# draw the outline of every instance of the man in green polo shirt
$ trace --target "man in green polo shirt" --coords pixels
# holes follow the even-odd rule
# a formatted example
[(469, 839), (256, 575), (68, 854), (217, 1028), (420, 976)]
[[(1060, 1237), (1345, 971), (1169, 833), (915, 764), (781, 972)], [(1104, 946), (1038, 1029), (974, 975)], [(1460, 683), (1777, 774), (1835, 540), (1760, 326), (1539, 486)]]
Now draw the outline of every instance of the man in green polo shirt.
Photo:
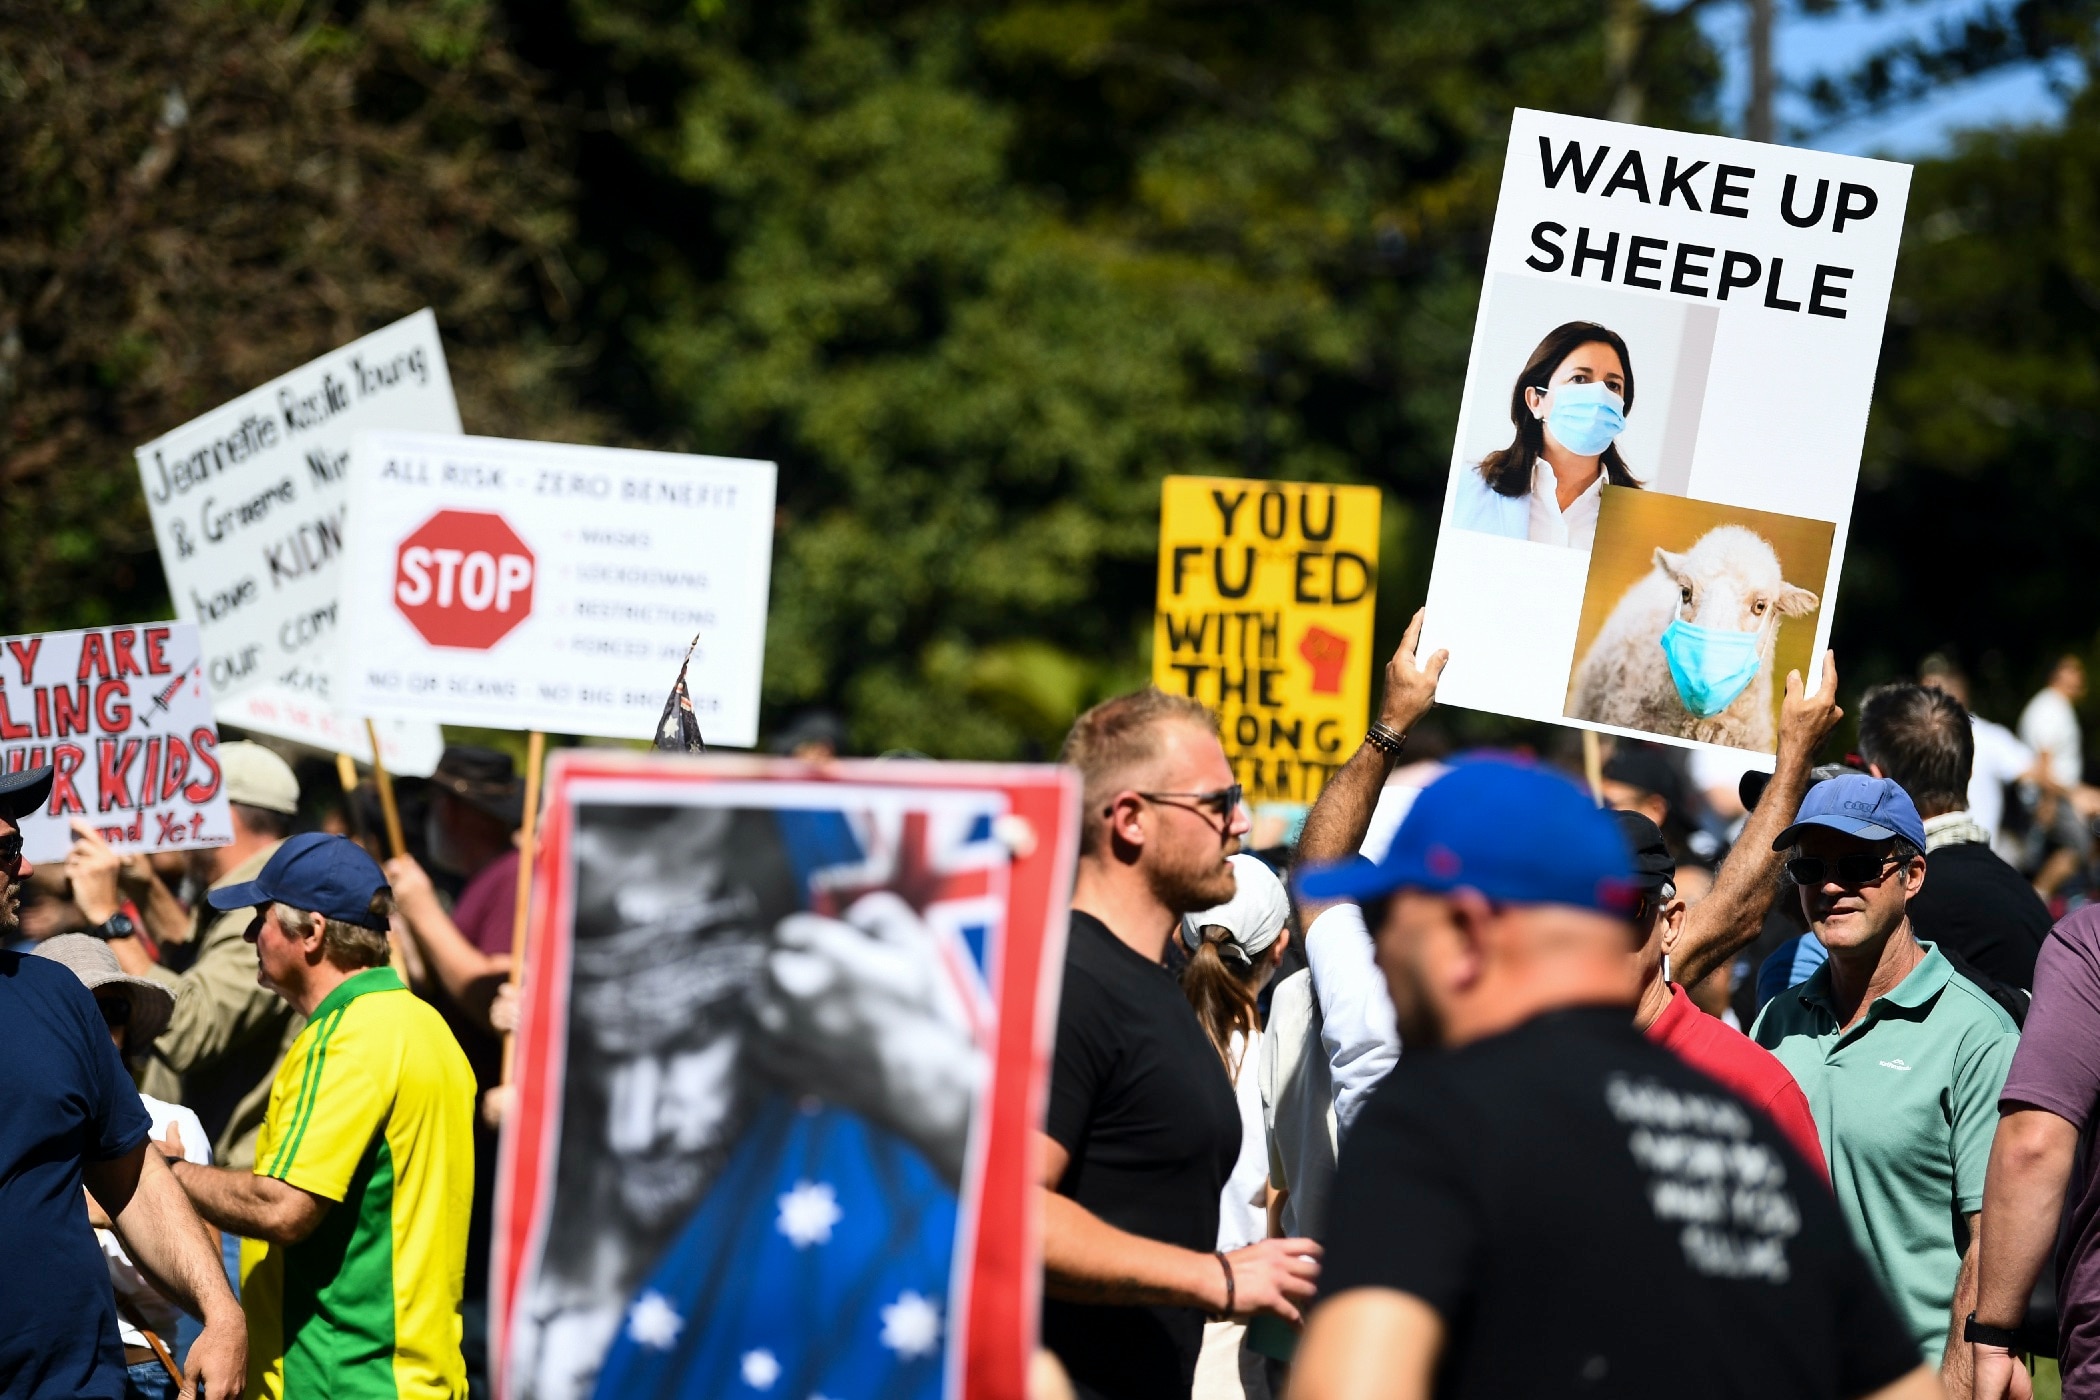
[(1952, 1394), (1967, 1395), (1970, 1349), (1962, 1340), (1962, 1322), (1975, 1303), (1975, 1228), (1997, 1114), (1997, 1099), (2019, 1036), (2011, 1017), (1911, 930), (1905, 906), (1926, 881), (1923, 824), (1910, 798), (1890, 780), (1849, 773), (1814, 786), (1774, 848), (1792, 852), (1786, 868), (1799, 889), (1805, 915), (1830, 958), (1807, 981), (1773, 998), (1753, 1028), (1753, 1038), (1779, 1058), (1802, 1086), (1816, 1121), (1842, 1214), (1899, 1313), (1909, 1323), (1928, 1364), (1941, 1364)]

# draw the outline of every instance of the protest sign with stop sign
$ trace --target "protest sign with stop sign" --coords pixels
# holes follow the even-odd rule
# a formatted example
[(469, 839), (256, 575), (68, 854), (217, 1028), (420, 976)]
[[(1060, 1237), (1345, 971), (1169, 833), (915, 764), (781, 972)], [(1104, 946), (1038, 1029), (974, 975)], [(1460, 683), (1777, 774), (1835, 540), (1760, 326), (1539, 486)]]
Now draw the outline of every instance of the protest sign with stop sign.
[(404, 539), (396, 552), (395, 601), (414, 629), (433, 646), (483, 650), (493, 646), (529, 616), (532, 607), (535, 561), (531, 550), (500, 515), (488, 512), (442, 509)]
[(746, 747), (755, 742), (773, 530), (774, 469), (771, 463), (436, 434), (373, 433), (357, 440), (345, 543), (339, 690), (356, 712), (488, 727), (631, 738), (649, 738), (689, 645), (694, 646), (688, 682), (696, 717), (709, 744)]

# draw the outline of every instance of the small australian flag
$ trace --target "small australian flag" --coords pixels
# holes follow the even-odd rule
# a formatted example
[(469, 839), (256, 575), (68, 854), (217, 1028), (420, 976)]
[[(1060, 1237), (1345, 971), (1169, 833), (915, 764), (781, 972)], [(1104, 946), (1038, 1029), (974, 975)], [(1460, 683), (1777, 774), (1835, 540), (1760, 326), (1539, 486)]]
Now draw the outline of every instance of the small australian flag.
[(706, 753), (706, 748), (690, 698), (687, 681), (687, 669), (698, 640), (697, 634), (689, 647), (666, 703), (655, 733), (654, 746), (657, 750), (695, 754)]

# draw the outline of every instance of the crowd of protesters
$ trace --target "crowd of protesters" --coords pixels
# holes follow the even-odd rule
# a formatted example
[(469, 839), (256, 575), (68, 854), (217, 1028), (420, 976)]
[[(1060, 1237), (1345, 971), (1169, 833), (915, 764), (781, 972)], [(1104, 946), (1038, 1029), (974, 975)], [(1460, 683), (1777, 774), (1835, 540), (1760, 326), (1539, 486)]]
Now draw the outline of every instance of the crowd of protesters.
[[(0, 1112), (0, 1235), (59, 1264), (59, 1287), (21, 1271), (0, 1271), (0, 1291), (16, 1288), (0, 1328), (0, 1395), (109, 1397), (390, 1395), (462, 1397), (486, 1392), (485, 1295), (501, 1066), (498, 995), (508, 976), (518, 878), (523, 785), (506, 754), (449, 747), (431, 779), (402, 786), (414, 849), (380, 864), (378, 845), (326, 830), (301, 831), (301, 780), (277, 751), (241, 740), (218, 749), (234, 840), (172, 859), (117, 854), (83, 822), (65, 860), (40, 872), (22, 857), (19, 821), (49, 797), (49, 768), (0, 776), (1, 994), (14, 1097)], [(379, 830), (377, 803), (365, 792), (327, 813), (325, 825)], [(69, 969), (77, 994), (47, 970)]]
[[(2065, 1396), (2100, 1397), (2100, 1176), (2085, 1134), (2100, 1096), (2100, 909), (2089, 903), (2100, 793), (2083, 782), (2080, 665), (2066, 657), (2011, 730), (1971, 714), (1964, 677), (1943, 659), (1857, 698), (1858, 754), (1815, 766), (1843, 715), (1834, 658), (1816, 693), (1788, 678), (1772, 772), (1620, 742), (1596, 765), (1438, 752), (1429, 718), (1444, 657), (1417, 658), (1418, 617), (1386, 670), (1376, 723), (1298, 823), (1249, 812), (1208, 710), (1153, 689), (1115, 698), (1079, 717), (1061, 755), (1083, 780), (1080, 852), (1040, 1155), (1045, 1393), (1238, 1400), (1511, 1395), (2026, 1396), (2030, 1356), (2057, 1357)], [(38, 1268), (0, 1270), (0, 1397), (485, 1394), (486, 1283), (524, 784), (507, 755), (459, 746), (401, 796), (410, 852), (386, 857), (374, 794), (356, 792), (317, 823), (314, 781), (256, 742), (220, 747), (234, 840), (181, 858), (120, 855), (83, 823), (67, 858), (38, 871), (23, 856), (18, 823), (48, 798), (49, 769), (0, 775), (0, 1041), (12, 1073), (0, 1121), (0, 1237)], [(827, 757), (844, 736), (801, 724), (795, 751)]]
[(2036, 1363), (2071, 1396), (2100, 1397), (2100, 1178), (2084, 1135), (2100, 1093), (2100, 910), (2090, 905), (2095, 797), (2076, 762), (2082, 669), (2066, 659), (2012, 734), (1968, 712), (1963, 677), (1943, 660), (1858, 697), (1858, 754), (1815, 766), (1843, 716), (1834, 657), (1816, 693), (1789, 677), (1771, 774), (1621, 743), (1587, 781), (1548, 762), (1406, 750), (1431, 708), (1444, 657), (1416, 658), (1419, 617), (1387, 669), (1379, 717), (1282, 849), (1258, 838), (1208, 715), (1157, 691), (1116, 698), (1080, 717), (1063, 755), (1085, 778), (1083, 847), (1044, 1144), (1045, 1339), (1080, 1396), (1229, 1398), (1568, 1395), (2006, 1396), (2031, 1394)]

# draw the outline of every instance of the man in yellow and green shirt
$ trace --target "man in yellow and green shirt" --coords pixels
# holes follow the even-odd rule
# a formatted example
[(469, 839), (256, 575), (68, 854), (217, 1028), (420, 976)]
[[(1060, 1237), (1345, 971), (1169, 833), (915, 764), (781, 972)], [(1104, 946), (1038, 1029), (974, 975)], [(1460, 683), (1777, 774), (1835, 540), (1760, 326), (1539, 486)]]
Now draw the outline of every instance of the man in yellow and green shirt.
[(184, 1165), (176, 1174), (205, 1218), (244, 1237), (241, 1293), (250, 1331), (249, 1396), (277, 1400), (340, 1396), (459, 1400), (466, 1395), (460, 1314), (467, 1226), (473, 1188), (473, 1074), (440, 1014), (407, 991), (387, 963), (388, 886), (376, 862), (345, 838), (314, 834), (288, 839), (253, 881), (210, 892), (213, 908), (255, 908), (247, 937), (256, 944), (261, 982), (308, 1019), (274, 1080), (252, 1172)]

